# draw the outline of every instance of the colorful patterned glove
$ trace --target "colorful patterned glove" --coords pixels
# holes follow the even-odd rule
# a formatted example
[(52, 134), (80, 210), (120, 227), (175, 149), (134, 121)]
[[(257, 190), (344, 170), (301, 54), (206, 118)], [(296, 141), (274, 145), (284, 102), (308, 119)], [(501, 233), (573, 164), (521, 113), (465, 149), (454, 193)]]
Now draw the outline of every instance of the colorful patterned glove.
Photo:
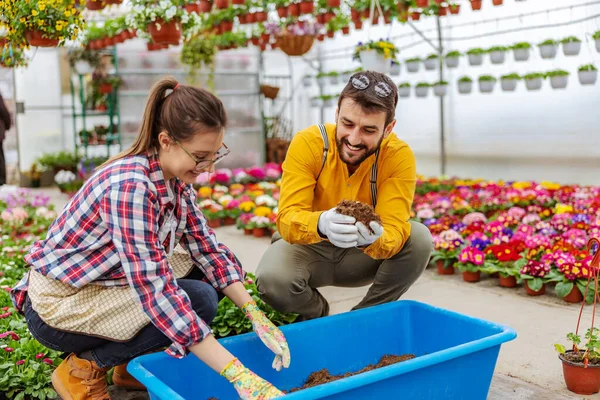
[(278, 371), (280, 371), (282, 367), (288, 368), (290, 363), (290, 354), (288, 344), (283, 334), (264, 314), (258, 307), (255, 302), (251, 301), (243, 305), (242, 309), (245, 313), (248, 319), (252, 322), (253, 330), (267, 347), (276, 354), (272, 367)]
[(221, 373), (221, 375), (229, 381), (235, 388), (241, 400), (267, 400), (283, 396), (283, 393), (272, 385), (248, 369), (236, 358), (225, 367)]

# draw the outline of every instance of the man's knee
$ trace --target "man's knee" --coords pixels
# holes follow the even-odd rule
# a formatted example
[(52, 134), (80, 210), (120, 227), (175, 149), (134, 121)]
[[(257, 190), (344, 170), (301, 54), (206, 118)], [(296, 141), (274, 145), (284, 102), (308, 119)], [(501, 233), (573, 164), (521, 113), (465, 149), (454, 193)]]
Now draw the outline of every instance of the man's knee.
[(428, 228), (424, 225), (417, 222), (411, 221), (411, 233), (410, 237), (411, 245), (411, 250), (416, 258), (423, 261), (425, 265), (426, 265), (432, 253), (434, 248), (432, 235)]
[(282, 269), (270, 268), (259, 268), (256, 273), (256, 284), (260, 298), (276, 310), (283, 313), (294, 312), (294, 298), (296, 294), (299, 294), (306, 290), (308, 285), (306, 280), (290, 276)]

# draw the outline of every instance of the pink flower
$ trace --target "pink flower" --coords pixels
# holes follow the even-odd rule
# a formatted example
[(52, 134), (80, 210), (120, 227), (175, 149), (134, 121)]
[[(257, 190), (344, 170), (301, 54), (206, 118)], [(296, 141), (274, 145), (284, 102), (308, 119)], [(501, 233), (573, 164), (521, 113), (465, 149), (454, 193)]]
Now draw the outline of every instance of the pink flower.
[(17, 365), (21, 365), (25, 364), (25, 360), (20, 360), (15, 363)]
[(511, 207), (508, 211), (508, 215), (512, 217), (517, 220), (520, 220), (525, 216), (526, 212), (523, 208), (519, 207)]
[(49, 358), (45, 358), (44, 357), (43, 362), (49, 365), (52, 365), (53, 364), (53, 360)]
[(254, 281), (250, 278), (247, 278), (246, 281), (248, 284), (252, 284), (253, 282)]
[(420, 210), (417, 213), (417, 218), (424, 219), (429, 219), (434, 217), (434, 211), (428, 208)]
[(14, 350), (13, 348), (7, 347), (3, 349), (5, 350), (3, 351), (8, 352), (13, 352)]
[(44, 353), (40, 353), (36, 355), (36, 359), (39, 359), (44, 357), (45, 355)]
[(13, 331), (8, 331), (1, 334), (0, 335), (0, 339), (2, 339), (8, 336), (11, 336), (12, 340), (16, 341), (20, 340), (19, 336)]
[[(7, 312), (3, 314), (0, 314), (0, 319), (6, 318), (12, 315), (12, 312)], [(6, 291), (11, 291), (9, 290), (8, 290)]]

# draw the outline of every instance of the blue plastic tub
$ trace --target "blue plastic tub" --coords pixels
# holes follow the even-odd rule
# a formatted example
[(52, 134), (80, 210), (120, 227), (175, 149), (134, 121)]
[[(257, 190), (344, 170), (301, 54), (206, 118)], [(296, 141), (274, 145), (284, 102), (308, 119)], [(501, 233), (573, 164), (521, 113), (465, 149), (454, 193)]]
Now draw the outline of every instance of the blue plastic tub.
[[(221, 339), (221, 343), (243, 362), (250, 369), (283, 391), (301, 386), (310, 373), (325, 368), (336, 375), (360, 370), (369, 364), (377, 363), (383, 355), (413, 353), (417, 358), (287, 395), (285, 399), (428, 399), (486, 399), (495, 367), (501, 344), (514, 339), (517, 335), (512, 328), (413, 301), (398, 301), (379, 306), (290, 325), (282, 328), (291, 348), (291, 367), (278, 372), (271, 368), (273, 355), (254, 333)], [(204, 400), (213, 397), (223, 400), (238, 399), (237, 393), (227, 381), (192, 355), (180, 360), (172, 358), (164, 353), (156, 353), (139, 357), (129, 363), (128, 370), (149, 389), (151, 399), (172, 400), (187, 399)]]

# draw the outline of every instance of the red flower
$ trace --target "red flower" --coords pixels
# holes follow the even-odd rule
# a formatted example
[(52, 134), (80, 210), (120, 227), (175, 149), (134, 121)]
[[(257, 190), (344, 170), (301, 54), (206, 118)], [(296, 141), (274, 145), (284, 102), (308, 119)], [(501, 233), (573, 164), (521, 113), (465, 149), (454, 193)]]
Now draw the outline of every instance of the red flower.
[(0, 335), (0, 339), (4, 338), (8, 336), (11, 336), (12, 340), (17, 341), (20, 339), (18, 335), (13, 331), (8, 331), (1, 334)]
[(16, 365), (21, 365), (25, 363), (25, 360), (20, 360), (16, 362)]
[(44, 357), (43, 362), (49, 365), (52, 365), (53, 364), (53, 360), (49, 358), (45, 358)]
[(13, 352), (14, 350), (13, 348), (7, 347), (3, 349), (5, 350), (3, 351), (8, 352)]
[(39, 359), (44, 357), (45, 355), (44, 353), (40, 353), (36, 355), (36, 359)]

